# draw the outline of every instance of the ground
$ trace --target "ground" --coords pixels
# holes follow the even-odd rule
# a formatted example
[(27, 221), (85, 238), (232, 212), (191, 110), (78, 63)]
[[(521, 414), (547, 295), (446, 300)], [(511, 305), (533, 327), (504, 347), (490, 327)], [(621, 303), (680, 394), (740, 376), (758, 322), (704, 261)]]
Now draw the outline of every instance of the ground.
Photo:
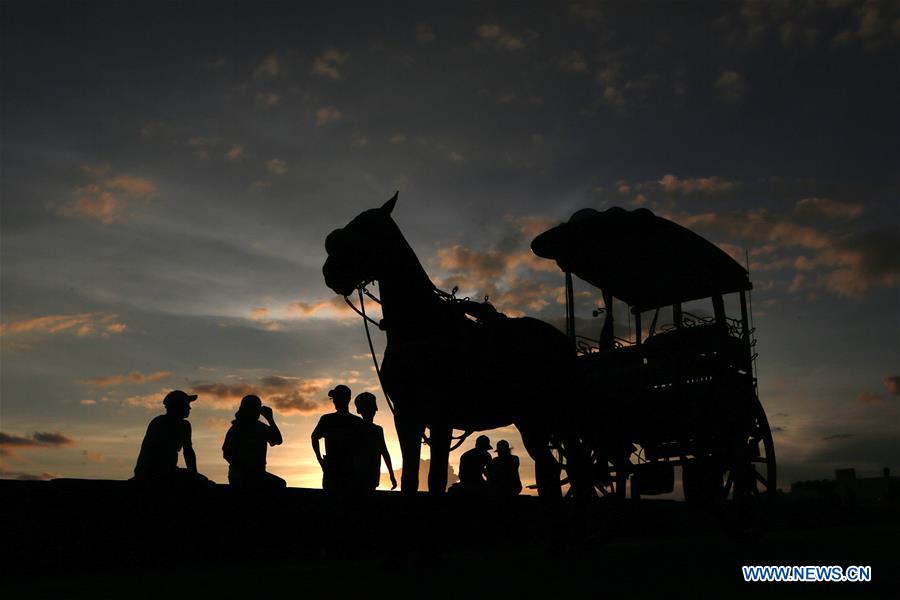
[[(359, 595), (440, 598), (479, 597), (561, 597), (567, 595), (653, 597), (661, 596), (726, 597), (756, 593), (848, 597), (896, 595), (899, 580), (896, 571), (900, 525), (896, 511), (874, 509), (850, 511), (817, 503), (776, 503), (766, 509), (763, 530), (736, 536), (722, 515), (696, 510), (678, 501), (601, 501), (582, 506), (566, 503), (549, 504), (528, 496), (500, 502), (381, 493), (365, 502), (338, 503), (318, 490), (289, 489), (278, 495), (241, 495), (223, 486), (164, 494), (140, 490), (124, 482), (57, 480), (50, 482), (1, 482), (4, 570), (0, 591), (5, 598), (141, 598), (346, 597)], [(872, 565), (872, 583), (743, 583), (740, 565)]]

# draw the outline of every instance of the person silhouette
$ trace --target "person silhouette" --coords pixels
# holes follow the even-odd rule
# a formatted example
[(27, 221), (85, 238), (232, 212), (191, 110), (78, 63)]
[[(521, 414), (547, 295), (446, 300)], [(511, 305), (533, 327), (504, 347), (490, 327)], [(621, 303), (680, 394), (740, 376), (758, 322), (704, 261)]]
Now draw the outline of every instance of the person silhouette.
[[(263, 405), (261, 399), (255, 395), (247, 395), (242, 400), (231, 426), (226, 435), (222, 449), (224, 457), (229, 464), (228, 480), (231, 486), (255, 489), (280, 489), (286, 487), (285, 480), (266, 471), (267, 444), (273, 446), (280, 445), (283, 441), (282, 435), (275, 422), (272, 408)], [(261, 415), (269, 424), (258, 421)]]
[(357, 412), (362, 418), (363, 424), (357, 459), (357, 470), (358, 484), (363, 492), (371, 492), (378, 488), (380, 480), (380, 470), (382, 458), (386, 464), (392, 485), (391, 490), (396, 489), (397, 483), (392, 466), (391, 458), (386, 446), (383, 429), (381, 426), (374, 424), (374, 417), (377, 411), (376, 397), (372, 393), (364, 392), (356, 396), (355, 403)]
[(519, 474), (519, 458), (511, 453), (511, 448), (507, 440), (499, 440), (497, 444), (496, 455), (487, 466), (487, 482), (488, 488), (492, 495), (499, 497), (509, 497), (516, 496), (523, 490)]
[[(353, 491), (355, 480), (355, 462), (363, 420), (349, 412), (351, 389), (345, 385), (338, 385), (327, 394), (332, 399), (336, 412), (322, 415), (311, 435), (312, 446), (317, 459), (323, 471), (323, 489), (334, 495), (347, 495)], [(319, 441), (324, 438), (325, 442), (325, 454), (323, 458)]]
[[(149, 424), (144, 437), (134, 471), (134, 479), (139, 482), (156, 483), (168, 485), (189, 485), (210, 482), (207, 478), (197, 472), (196, 455), (192, 447), (191, 426), (187, 418), (190, 414), (191, 404), (197, 399), (197, 395), (190, 395), (181, 390), (173, 390), (166, 395), (163, 401), (166, 413), (153, 418)], [(182, 452), (186, 469), (178, 467), (178, 452)]]
[(484, 494), (487, 490), (485, 476), (487, 466), (492, 460), (489, 452), (492, 448), (489, 438), (485, 435), (480, 435), (476, 440), (476, 446), (462, 454), (460, 461), (459, 481), (452, 488), (455, 493), (476, 494)]

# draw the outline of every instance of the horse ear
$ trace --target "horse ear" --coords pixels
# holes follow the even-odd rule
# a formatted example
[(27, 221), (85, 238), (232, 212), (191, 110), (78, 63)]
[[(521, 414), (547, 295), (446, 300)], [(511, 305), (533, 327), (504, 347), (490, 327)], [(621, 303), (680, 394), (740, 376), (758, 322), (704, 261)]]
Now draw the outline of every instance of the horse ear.
[(396, 204), (399, 193), (399, 191), (396, 191), (392, 198), (387, 201), (380, 209), (386, 213), (390, 215)]

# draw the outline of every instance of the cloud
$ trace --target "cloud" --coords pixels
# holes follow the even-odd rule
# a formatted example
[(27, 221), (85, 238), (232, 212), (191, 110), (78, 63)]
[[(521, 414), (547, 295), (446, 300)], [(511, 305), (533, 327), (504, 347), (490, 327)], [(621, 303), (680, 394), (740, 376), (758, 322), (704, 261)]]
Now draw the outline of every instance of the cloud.
[(481, 40), (490, 42), (496, 47), (500, 49), (512, 51), (519, 50), (525, 48), (525, 43), (521, 37), (514, 35), (510, 33), (500, 26), (495, 24), (487, 24), (479, 26), (476, 30), (477, 37)]
[(426, 44), (435, 41), (436, 37), (430, 26), (424, 23), (418, 23), (415, 27), (415, 36), (417, 41), (421, 44)]
[(52, 479), (56, 477), (56, 475), (46, 472), (39, 474), (35, 474), (17, 471), (12, 471), (7, 469), (0, 465), (0, 478), (7, 479), (16, 479), (22, 481), (44, 481)]
[(885, 390), (890, 394), (896, 396), (900, 396), (900, 376), (895, 375), (891, 376), (885, 376), (882, 380)]
[(342, 114), (340, 110), (332, 106), (319, 108), (315, 113), (315, 122), (316, 126), (323, 126), (332, 123), (338, 122), (342, 119)]
[(626, 109), (627, 105), (636, 102), (640, 103), (646, 100), (659, 78), (657, 74), (650, 72), (631, 78), (627, 78), (623, 75), (624, 69), (619, 59), (615, 57), (607, 57), (600, 68), (596, 71), (595, 80), (600, 86), (602, 100), (611, 107), (621, 111)]
[(257, 66), (254, 71), (254, 77), (259, 78), (273, 78), (278, 76), (281, 71), (281, 65), (277, 56), (273, 54), (264, 58)]
[(126, 375), (115, 375), (111, 376), (87, 379), (78, 381), (79, 384), (101, 387), (113, 387), (128, 383), (144, 384), (145, 383), (157, 382), (170, 377), (172, 373), (168, 371), (160, 371), (145, 375), (138, 371), (134, 371)]
[(751, 271), (792, 269), (796, 272), (791, 287), (794, 292), (809, 288), (824, 290), (835, 295), (858, 298), (875, 288), (900, 286), (900, 232), (894, 229), (872, 230), (850, 235), (838, 235), (824, 229), (793, 221), (791, 213), (776, 213), (761, 209), (754, 210), (686, 215), (663, 215), (686, 227), (697, 230), (713, 238), (720, 237), (732, 243), (741, 242), (752, 249), (751, 253), (756, 260), (751, 264)]
[(562, 57), (559, 61), (560, 68), (565, 71), (574, 72), (587, 72), (587, 63), (585, 57), (579, 51), (572, 51)]
[(272, 158), (274, 159), (267, 160), (265, 164), (267, 170), (272, 173), (278, 175), (282, 175), (288, 172), (288, 167), (286, 161), (276, 158)]
[(154, 184), (146, 179), (128, 175), (118, 175), (111, 177), (101, 178), (109, 169), (86, 166), (81, 170), (99, 180), (83, 186), (76, 187), (73, 194), (74, 199), (59, 206), (56, 211), (59, 216), (96, 220), (105, 225), (109, 225), (122, 219), (124, 215), (126, 203), (133, 200), (147, 200), (158, 196), (158, 191)]
[(105, 455), (101, 452), (92, 451), (84, 450), (81, 455), (88, 461), (92, 463), (99, 464), (105, 463)]
[(452, 162), (460, 163), (461, 162), (465, 162), (465, 157), (461, 154), (454, 151), (447, 154), (447, 158)]
[(734, 189), (738, 185), (734, 182), (723, 180), (715, 176), (707, 177), (681, 179), (673, 174), (665, 174), (658, 182), (659, 186), (666, 192), (671, 193), (682, 193), (686, 194), (697, 193), (705, 193), (710, 194), (726, 192)]
[(12, 456), (17, 449), (25, 449), (56, 448), (75, 444), (75, 440), (59, 432), (34, 432), (30, 437), (14, 435), (0, 432), (0, 455), (7, 456)]
[(239, 144), (232, 144), (224, 156), (230, 161), (235, 161), (240, 159), (243, 157), (245, 149), (243, 145)]
[(28, 319), (15, 320), (11, 322), (0, 324), (0, 335), (29, 334), (73, 334), (80, 337), (99, 335), (105, 337), (111, 334), (117, 334), (126, 330), (127, 326), (121, 323), (116, 322), (117, 314), (99, 313), (49, 315)]
[(394, 134), (388, 138), (389, 143), (394, 144), (400, 144), (406, 142), (409, 138), (404, 134), (398, 133)]
[(346, 62), (349, 54), (342, 54), (333, 49), (328, 49), (320, 56), (313, 60), (310, 72), (315, 75), (336, 80), (343, 78), (338, 68)]
[(281, 97), (279, 94), (267, 92), (258, 92), (255, 97), (256, 105), (257, 107), (265, 109), (272, 108), (280, 103)]
[(883, 398), (879, 394), (871, 392), (865, 391), (857, 395), (856, 401), (861, 404), (868, 405), (875, 405), (883, 403)]
[(825, 198), (812, 197), (802, 199), (798, 201), (795, 207), (795, 212), (800, 215), (811, 217), (822, 217), (830, 219), (855, 219), (862, 215), (864, 211), (863, 205), (858, 203), (847, 203), (835, 201)]
[(351, 146), (355, 148), (362, 148), (367, 146), (369, 141), (367, 137), (361, 134), (354, 134), (351, 140)]
[(238, 405), (242, 397), (251, 394), (258, 395), (265, 403), (272, 406), (282, 413), (295, 413), (308, 414), (322, 412), (331, 405), (325, 391), (332, 382), (331, 378), (303, 379), (278, 375), (269, 375), (252, 382), (243, 381), (223, 383), (200, 384), (193, 386), (191, 391), (199, 396), (198, 401), (210, 400), (220, 407), (231, 408)]
[(745, 96), (747, 89), (747, 85), (746, 81), (742, 75), (735, 71), (723, 71), (719, 76), (713, 86), (719, 97), (723, 101), (727, 103), (738, 103)]
[(290, 303), (287, 307), (287, 317), (293, 319), (323, 318), (328, 319), (343, 319), (355, 317), (355, 314), (341, 297), (336, 296), (326, 300), (310, 302), (302, 301), (295, 301)]

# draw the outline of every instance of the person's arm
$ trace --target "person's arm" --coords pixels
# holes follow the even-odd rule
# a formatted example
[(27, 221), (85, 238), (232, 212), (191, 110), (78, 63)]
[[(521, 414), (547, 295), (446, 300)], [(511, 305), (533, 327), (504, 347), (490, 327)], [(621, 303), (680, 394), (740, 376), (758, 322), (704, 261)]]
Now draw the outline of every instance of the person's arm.
[(324, 469), (324, 461), (321, 452), (320, 447), (319, 440), (323, 437), (321, 431), (321, 419), (313, 431), (311, 435), (311, 440), (313, 449), (317, 460), (320, 466)]
[(228, 430), (226, 435), (222, 449), (225, 460), (230, 464), (234, 461), (234, 426)]
[(192, 446), (191, 431), (191, 427), (189, 422), (185, 420), (185, 439), (183, 445), (183, 454), (186, 466), (188, 470), (195, 473), (197, 472), (196, 455)]
[(268, 443), (272, 446), (283, 444), (283, 437), (275, 422), (272, 407), (264, 406), (260, 408), (260, 412), (263, 417), (269, 424), (269, 428)]
[(389, 452), (388, 452), (384, 438), (383, 431), (381, 431), (381, 455), (384, 460), (389, 472), (391, 482), (392, 486), (391, 489), (394, 490), (398, 485), (393, 471), (391, 459)]

